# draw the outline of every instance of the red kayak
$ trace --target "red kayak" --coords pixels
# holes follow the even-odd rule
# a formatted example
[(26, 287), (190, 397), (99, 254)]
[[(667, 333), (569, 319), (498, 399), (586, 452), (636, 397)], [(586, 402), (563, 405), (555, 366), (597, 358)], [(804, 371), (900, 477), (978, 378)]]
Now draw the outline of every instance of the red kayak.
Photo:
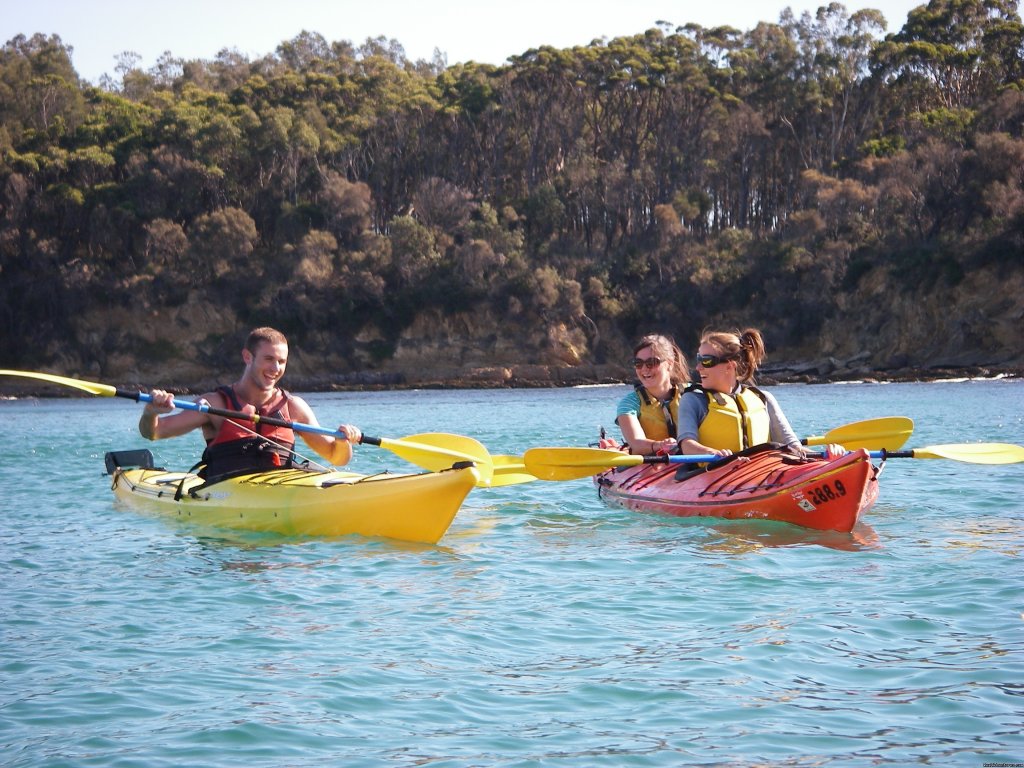
[(740, 461), (736, 455), (703, 467), (674, 464), (645, 464), (608, 470), (596, 476), (595, 481), (600, 497), (610, 503), (632, 510), (684, 517), (699, 516), (732, 519), (764, 519), (784, 522), (813, 529), (849, 532), (877, 498), (879, 468), (873, 467), (867, 450), (859, 449), (833, 460), (799, 457), (769, 444), (743, 452), (749, 461)]

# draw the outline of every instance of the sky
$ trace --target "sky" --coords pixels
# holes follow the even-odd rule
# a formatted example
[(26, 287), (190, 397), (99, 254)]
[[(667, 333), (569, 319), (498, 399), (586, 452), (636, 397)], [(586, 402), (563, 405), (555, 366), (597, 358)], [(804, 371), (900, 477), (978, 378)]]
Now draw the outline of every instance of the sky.
[[(409, 60), (432, 60), (436, 48), (446, 57), (448, 65), (469, 61), (501, 65), (510, 57), (544, 45), (562, 48), (641, 33), (663, 20), (677, 27), (693, 22), (705, 27), (730, 25), (746, 32), (760, 21), (777, 22), (782, 9), (790, 7), (797, 16), (829, 3), (824, 0), (501, 0), (220, 0), (0, 0), (0, 41), (7, 42), (17, 35), (55, 34), (73, 48), (72, 61), (79, 75), (95, 85), (104, 74), (114, 76), (118, 55), (129, 50), (139, 55), (138, 68), (150, 69), (165, 51), (177, 58), (213, 60), (222, 49), (235, 49), (252, 60), (274, 52), (278, 45), (305, 31), (320, 33), (328, 42), (346, 40), (358, 45), (378, 35), (400, 42)], [(900, 31), (910, 10), (927, 0), (853, 0), (843, 3), (849, 13), (870, 7), (882, 11), (890, 32)]]

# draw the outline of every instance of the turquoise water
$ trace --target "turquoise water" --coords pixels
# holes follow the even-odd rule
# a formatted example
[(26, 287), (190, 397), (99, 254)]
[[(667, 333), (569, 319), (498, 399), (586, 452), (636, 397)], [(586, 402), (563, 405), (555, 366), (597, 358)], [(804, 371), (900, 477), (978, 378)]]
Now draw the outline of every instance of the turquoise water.
[[(605, 507), (587, 480), (475, 490), (437, 547), (350, 538), (308, 541), (224, 535), (117, 508), (102, 473), (104, 451), (145, 446), (135, 429), (140, 406), (122, 399), (0, 401), (9, 443), (0, 467), (0, 627), (0, 764), (7, 766), (776, 766), (981, 765), (1024, 761), (1024, 568), (1024, 465), (978, 466), (940, 460), (891, 460), (883, 471), (880, 501), (853, 534), (819, 533), (773, 523), (669, 519)], [(494, 453), (520, 453), (529, 447), (585, 444), (610, 422), (623, 386), (534, 391), (437, 391), (309, 395), (323, 423), (357, 422), (369, 433), (395, 438), (426, 430), (474, 435)], [(786, 386), (772, 388), (800, 434), (820, 434), (840, 424), (878, 416), (907, 415), (918, 425), (909, 447), (972, 441), (1024, 443), (1024, 381), (975, 381), (927, 384)], [(198, 436), (152, 444), (159, 464), (189, 467), (199, 451)], [(387, 451), (363, 446), (353, 466), (360, 471), (412, 468)]]

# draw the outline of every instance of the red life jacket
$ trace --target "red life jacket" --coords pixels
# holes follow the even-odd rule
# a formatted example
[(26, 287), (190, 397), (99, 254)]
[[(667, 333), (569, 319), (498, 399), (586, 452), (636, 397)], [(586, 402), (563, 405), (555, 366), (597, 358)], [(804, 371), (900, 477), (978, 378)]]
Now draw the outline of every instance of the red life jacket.
[[(205, 466), (199, 474), (210, 482), (215, 478), (251, 471), (256, 471), (293, 466), (294, 432), (291, 428), (259, 422), (234, 421), (225, 417), (214, 439), (208, 441), (201, 461)], [(279, 395), (259, 409), (249, 404), (242, 405), (232, 387), (222, 386), (216, 390), (224, 396), (233, 410), (281, 420), (290, 421), (289, 406), (289, 393), (279, 389)]]

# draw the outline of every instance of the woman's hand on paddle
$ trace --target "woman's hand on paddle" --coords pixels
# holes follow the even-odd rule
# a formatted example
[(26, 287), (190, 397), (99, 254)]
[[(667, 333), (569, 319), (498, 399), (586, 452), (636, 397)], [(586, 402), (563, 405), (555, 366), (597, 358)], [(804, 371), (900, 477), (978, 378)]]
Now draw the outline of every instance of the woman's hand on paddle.
[(840, 457), (846, 455), (849, 451), (839, 444), (827, 444), (825, 451), (825, 456), (829, 461)]
[(840, 444), (828, 444), (824, 446), (825, 451), (817, 450), (793, 443), (787, 447), (798, 456), (802, 456), (808, 458), (819, 459), (823, 457), (828, 460), (832, 460), (845, 455), (850, 452)]
[(668, 438), (663, 440), (651, 440), (652, 453), (655, 455), (667, 455), (674, 452), (678, 447), (677, 441), (671, 438)]

